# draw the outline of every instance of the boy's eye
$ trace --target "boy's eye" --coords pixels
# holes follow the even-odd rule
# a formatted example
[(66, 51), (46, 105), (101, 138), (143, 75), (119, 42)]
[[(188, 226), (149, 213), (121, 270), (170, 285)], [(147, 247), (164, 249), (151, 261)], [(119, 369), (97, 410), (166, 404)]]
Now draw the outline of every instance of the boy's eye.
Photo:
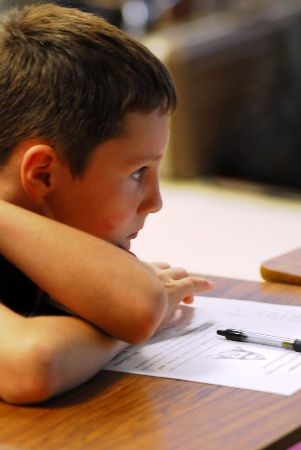
[(141, 181), (142, 177), (145, 171), (146, 172), (148, 168), (149, 167), (144, 166), (134, 172), (132, 175), (133, 179), (136, 181)]

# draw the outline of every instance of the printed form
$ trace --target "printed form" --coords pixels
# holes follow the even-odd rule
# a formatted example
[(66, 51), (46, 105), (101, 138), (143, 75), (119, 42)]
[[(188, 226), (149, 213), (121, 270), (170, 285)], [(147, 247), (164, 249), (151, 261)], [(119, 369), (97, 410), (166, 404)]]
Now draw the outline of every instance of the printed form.
[(301, 388), (301, 353), (281, 348), (263, 345), (231, 341), (217, 335), (216, 330), (232, 328), (287, 338), (301, 339), (301, 306), (282, 305), (208, 297), (196, 297), (195, 306), (180, 305), (171, 320), (163, 325), (153, 337), (144, 343), (127, 348), (106, 365), (104, 369), (116, 371), (199, 382), (287, 395), (291, 395)]

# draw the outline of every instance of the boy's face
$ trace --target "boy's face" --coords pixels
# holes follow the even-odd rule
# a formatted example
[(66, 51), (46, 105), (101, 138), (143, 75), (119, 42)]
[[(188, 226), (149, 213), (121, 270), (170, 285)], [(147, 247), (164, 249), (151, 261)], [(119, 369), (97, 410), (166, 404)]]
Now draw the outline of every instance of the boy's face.
[(83, 176), (72, 178), (66, 163), (62, 165), (56, 187), (47, 199), (50, 215), (55, 219), (118, 245), (126, 249), (130, 249), (130, 241), (136, 237), (139, 230), (143, 228), (144, 222), (148, 214), (160, 211), (162, 204), (158, 181), (158, 173), (159, 165), (166, 150), (169, 138), (169, 114), (161, 115), (159, 110), (149, 113), (129, 113), (126, 118), (125, 131), (122, 136), (107, 141), (99, 146), (95, 151)]

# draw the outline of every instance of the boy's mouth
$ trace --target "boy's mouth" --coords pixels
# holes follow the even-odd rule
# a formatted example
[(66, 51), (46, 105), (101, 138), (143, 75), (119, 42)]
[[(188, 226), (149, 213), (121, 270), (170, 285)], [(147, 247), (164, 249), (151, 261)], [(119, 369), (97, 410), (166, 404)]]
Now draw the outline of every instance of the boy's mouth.
[(127, 239), (131, 240), (136, 238), (138, 234), (138, 232), (134, 233), (130, 234), (132, 235), (127, 236)]

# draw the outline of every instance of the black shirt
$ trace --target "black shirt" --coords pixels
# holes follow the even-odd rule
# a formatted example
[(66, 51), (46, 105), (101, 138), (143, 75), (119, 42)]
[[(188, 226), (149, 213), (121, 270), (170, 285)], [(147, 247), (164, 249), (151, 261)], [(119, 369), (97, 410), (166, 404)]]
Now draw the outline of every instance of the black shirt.
[(66, 313), (48, 304), (47, 301), (48, 295), (44, 292), (23, 273), (0, 254), (0, 303), (2, 303), (14, 311), (25, 316), (42, 315), (65, 315)]

